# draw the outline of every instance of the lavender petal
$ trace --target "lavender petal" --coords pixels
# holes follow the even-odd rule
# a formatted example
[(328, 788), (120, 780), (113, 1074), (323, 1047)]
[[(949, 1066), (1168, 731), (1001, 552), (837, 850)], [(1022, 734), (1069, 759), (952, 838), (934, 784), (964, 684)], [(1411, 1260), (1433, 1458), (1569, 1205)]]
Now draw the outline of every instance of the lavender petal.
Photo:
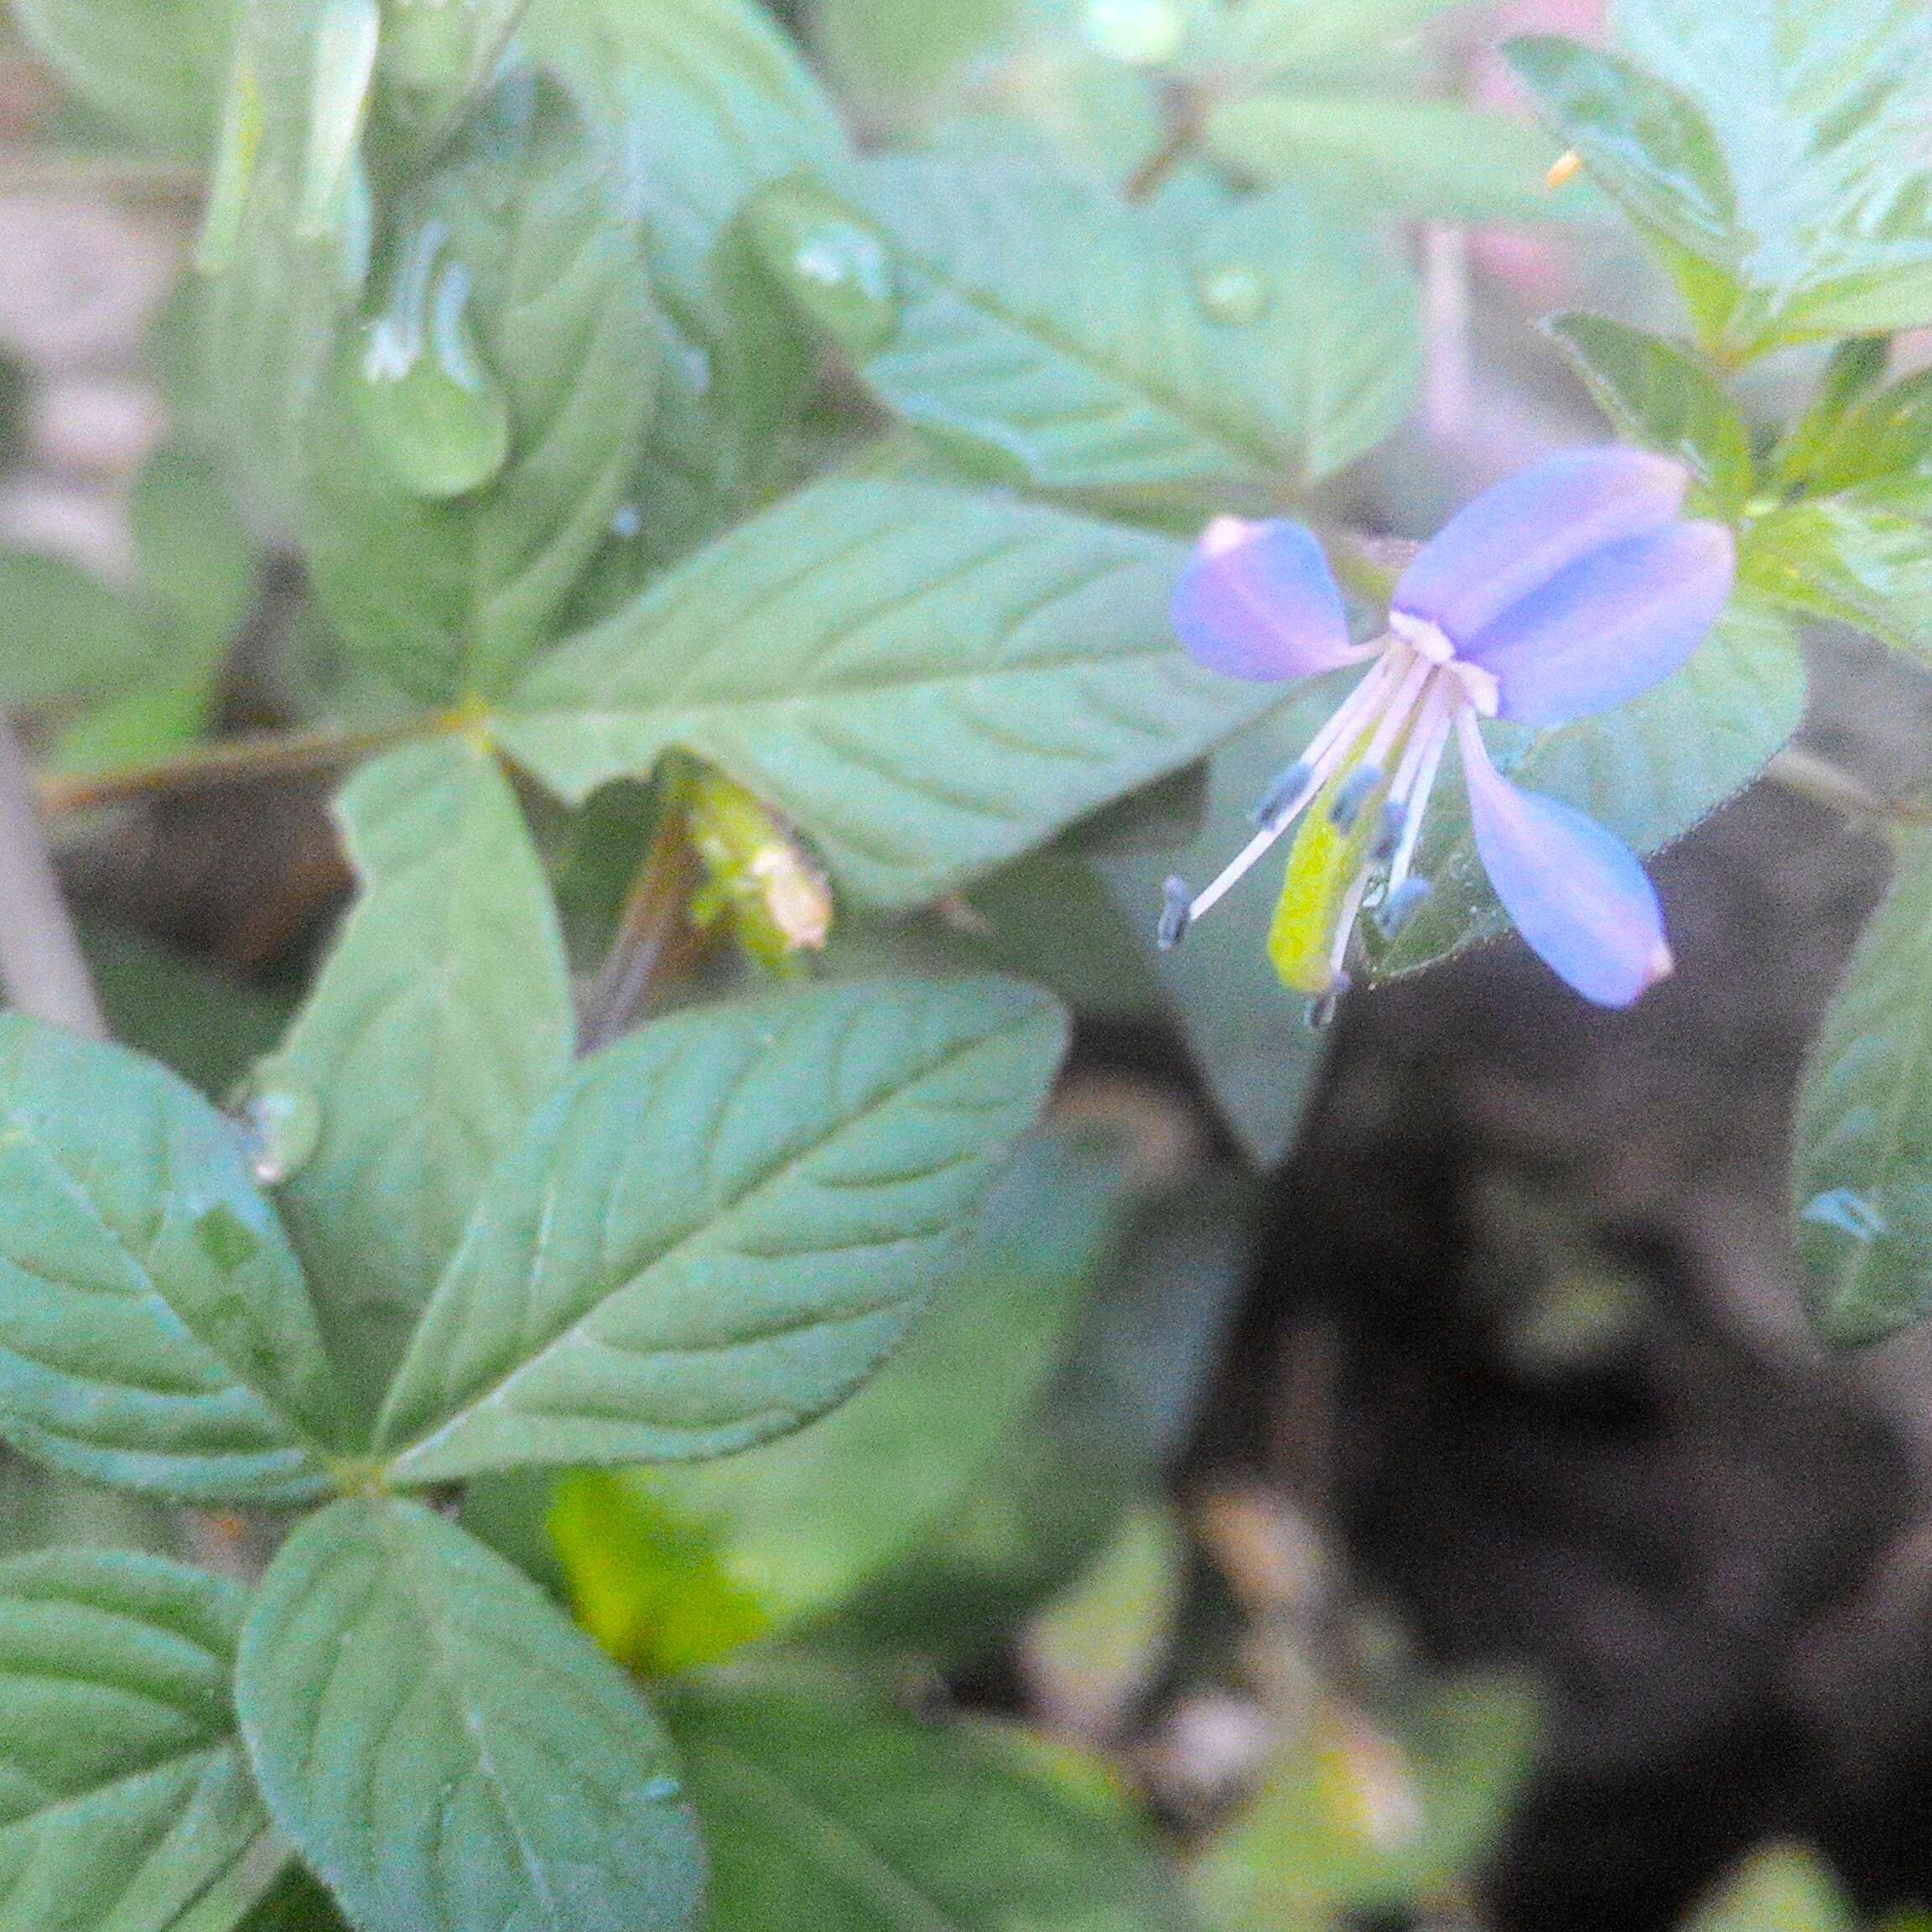
[(1301, 525), (1284, 520), (1256, 524), (1223, 517), (1210, 525), (1176, 587), (1171, 613), (1175, 629), (1195, 661), (1224, 675), (1249, 680), (1276, 681), (1307, 678), (1359, 660), (1364, 653), (1351, 645), (1342, 600), (1317, 539)]
[(1466, 506), (1420, 550), (1395, 586), (1394, 610), (1436, 624), (1458, 650), (1519, 600), (1535, 593), (1570, 565), (1596, 549), (1664, 527), (1677, 517), (1688, 482), (1688, 472), (1669, 459), (1632, 449), (1606, 448), (1563, 453), (1507, 479)]
[(1524, 598), (1462, 646), (1459, 654), (1489, 672), (1498, 683), (1498, 715), (1536, 725), (1563, 723), (1627, 701), (1676, 670), (1708, 633), (1727, 604), (1735, 570), (1735, 546), (1731, 532), (1721, 524), (1680, 523), (1600, 549), (1576, 560), (1540, 589)]
[(1587, 1000), (1606, 1007), (1628, 1006), (1674, 967), (1655, 892), (1639, 861), (1612, 835), (1583, 813), (1546, 795), (1519, 791), (1494, 771), (1472, 724), (1462, 735), (1476, 844), (1483, 863), (1504, 908), (1529, 944), (1557, 974)]

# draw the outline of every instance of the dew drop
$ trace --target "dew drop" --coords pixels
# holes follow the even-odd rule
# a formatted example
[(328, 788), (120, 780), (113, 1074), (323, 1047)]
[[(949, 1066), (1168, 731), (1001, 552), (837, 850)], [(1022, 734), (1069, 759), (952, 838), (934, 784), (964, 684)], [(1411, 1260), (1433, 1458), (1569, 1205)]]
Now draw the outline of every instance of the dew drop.
[(1197, 295), (1203, 311), (1213, 320), (1232, 326), (1249, 326), (1259, 322), (1267, 313), (1272, 295), (1266, 278), (1258, 267), (1244, 262), (1228, 262), (1203, 273), (1197, 281)]
[(304, 1088), (270, 1085), (262, 1088), (248, 1100), (244, 1114), (252, 1147), (251, 1168), (255, 1180), (262, 1186), (276, 1186), (286, 1181), (313, 1156), (321, 1137), (323, 1118), (320, 1103), (314, 1093)]
[(666, 1802), (676, 1798), (680, 1794), (682, 1788), (678, 1779), (667, 1774), (657, 1774), (647, 1780), (641, 1789), (641, 1794), (647, 1801)]
[(764, 257), (806, 313), (848, 353), (861, 360), (875, 353), (894, 337), (900, 323), (900, 299), (892, 259), (884, 239), (822, 193), (804, 184), (784, 183), (760, 197), (751, 210), (750, 224)]
[(1179, 55), (1186, 39), (1187, 23), (1185, 8), (1176, 0), (1088, 0), (1082, 28), (1088, 43), (1101, 53), (1125, 64), (1148, 66), (1164, 65)]
[(642, 512), (636, 503), (627, 501), (618, 506), (610, 518), (609, 527), (612, 535), (623, 539), (633, 538), (641, 532), (643, 524)]
[(458, 262), (440, 260), (445, 230), (432, 221), (413, 238), (398, 265), (388, 308), (365, 326), (355, 371), (353, 399), (366, 436), (396, 481), (410, 494), (429, 499), (453, 498), (478, 488), (499, 472), (509, 452), (510, 430), (507, 400), (475, 345), (466, 314), (470, 284), (468, 271)]

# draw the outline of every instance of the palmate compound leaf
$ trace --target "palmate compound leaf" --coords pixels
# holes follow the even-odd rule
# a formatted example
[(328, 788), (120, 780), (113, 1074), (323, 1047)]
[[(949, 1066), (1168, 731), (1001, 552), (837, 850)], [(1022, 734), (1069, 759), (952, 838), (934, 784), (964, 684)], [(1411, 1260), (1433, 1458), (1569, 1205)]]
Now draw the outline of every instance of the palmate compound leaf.
[(1183, 551), (1172, 542), (1001, 496), (906, 480), (834, 478), (809, 487), (692, 559), (626, 608), (533, 666), (501, 705), (493, 726), (505, 748), (557, 791), (576, 801), (612, 778), (647, 773), (666, 749), (682, 745), (716, 763), (782, 810), (811, 836), (843, 887), (880, 905), (922, 903), (1036, 844), (1084, 813), (1185, 764), (1268, 705), (1272, 693), (1199, 670), (1172, 640), (1166, 602)]
[(1890, 892), (1866, 931), (1815, 1046), (1799, 1106), (1794, 1193), (1801, 1248), (1810, 1270), (1810, 1304), (1815, 1325), (1830, 1340), (1857, 1343), (1875, 1339), (1932, 1310), (1932, 837), (1917, 834), (1899, 842), (1898, 873)]
[(236, 1706), (258, 1783), (275, 1820), (364, 1932), (683, 1932), (695, 1919), (702, 1858), (671, 1750), (649, 1707), (624, 1675), (527, 1578), (453, 1524), (413, 1503), (388, 1498), (342, 1500), (304, 1521), (272, 1562), (247, 1618), (236, 1665)]
[(290, 1503), (326, 1490), (324, 1457), (341, 1427), (340, 1404), (299, 1269), (274, 1213), (250, 1178), (240, 1132), (176, 1076), (135, 1055), (10, 1015), (0, 1015), (0, 1431), (24, 1451), (96, 1480), (195, 1499)]
[(1041, 165), (924, 155), (875, 160), (843, 200), (811, 181), (783, 182), (753, 204), (749, 223), (771, 267), (893, 413), (971, 465), (1041, 488), (1124, 492), (1234, 484), (1302, 486), (1332, 472), (1392, 432), (1409, 408), (1419, 371), (1420, 321), (1413, 283), (1395, 257), (1360, 232), (1324, 221), (1293, 195), (1256, 197), (1201, 230), (1131, 206), (1083, 174)]
[(364, 888), (285, 1041), (255, 1078), (257, 1109), (319, 1110), (319, 1140), (281, 1187), (278, 1202), (306, 1270), (324, 1335), (350, 1392), (365, 1414), (371, 1414), (478, 1201), (486, 1176), (569, 1068), (574, 1032), (569, 978), (553, 904), (516, 798), (491, 754), (461, 736), (449, 735), (393, 750), (361, 770), (338, 796), (335, 811)]
[[(432, 702), (497, 688), (543, 643), (630, 491), (654, 402), (658, 335), (636, 221), (623, 207), (618, 173), (558, 96), (520, 76), (501, 89), (456, 153), (408, 195), (397, 216), (391, 274), (402, 287), (387, 314), (345, 341), (308, 436), (304, 553), (321, 603), (347, 645), (410, 693)], [(495, 405), (507, 440), (478, 455), (474, 417)], [(441, 313), (456, 276), (469, 288), (455, 322)], [(435, 312), (415, 314), (411, 343), (408, 294)], [(453, 340), (459, 329), (475, 337), (470, 351)]]
[(693, 1680), (666, 1709), (706, 1831), (713, 1873), (706, 1932), (1181, 1932), (1185, 1918), (1170, 1883), (1124, 1807), (1107, 1796), (1057, 1789), (1008, 1737), (923, 1723), (894, 1711), (874, 1693), (827, 1674), (748, 1670)]
[(229, 1676), (245, 1601), (239, 1587), (153, 1556), (119, 1551), (55, 1550), (0, 1561), (0, 1932), (172, 1932), (207, 1900), (229, 1896), (239, 1917), (252, 1891), (271, 1881), (280, 1858), (236, 1738)]
[(487, 1180), (478, 1210), (400, 1370), (378, 1432), (397, 1483), (434, 1483), (497, 1467), (675, 1460), (726, 1453), (798, 1426), (850, 1390), (905, 1330), (984, 1184), (1042, 1101), (1063, 1045), (1064, 1018), (1046, 997), (1009, 981), (986, 980), (829, 987), (682, 1014), (650, 1025), (582, 1064)]

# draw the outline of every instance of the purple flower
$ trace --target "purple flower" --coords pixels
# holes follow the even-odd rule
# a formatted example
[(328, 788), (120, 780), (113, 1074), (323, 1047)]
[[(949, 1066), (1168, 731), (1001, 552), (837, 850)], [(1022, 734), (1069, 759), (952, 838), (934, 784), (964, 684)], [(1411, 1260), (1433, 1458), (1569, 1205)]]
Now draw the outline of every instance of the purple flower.
[(1350, 937), (1365, 910), (1391, 933), (1429, 891), (1411, 872), (1424, 811), (1452, 735), (1459, 748), (1478, 853), (1504, 909), (1541, 958), (1584, 997), (1606, 1006), (1626, 1006), (1673, 967), (1656, 896), (1638, 861), (1601, 826), (1557, 799), (1515, 788), (1493, 766), (1479, 730), (1483, 717), (1555, 725), (1621, 703), (1655, 684), (1685, 660), (1722, 611), (1732, 582), (1734, 543), (1722, 525), (1681, 519), (1687, 472), (1668, 459), (1613, 448), (1560, 454), (1508, 480), (1460, 512), (1414, 558), (1395, 586), (1386, 635), (1366, 647), (1350, 644), (1341, 599), (1317, 539), (1298, 523), (1218, 518), (1208, 527), (1174, 595), (1173, 621), (1189, 652), (1200, 663), (1235, 678), (1290, 682), (1364, 662), (1372, 667), (1256, 810), (1257, 835), (1198, 896), (1170, 880), (1161, 942), (1169, 947), (1300, 820), (1269, 949), (1285, 981), (1321, 1001), (1345, 989)]

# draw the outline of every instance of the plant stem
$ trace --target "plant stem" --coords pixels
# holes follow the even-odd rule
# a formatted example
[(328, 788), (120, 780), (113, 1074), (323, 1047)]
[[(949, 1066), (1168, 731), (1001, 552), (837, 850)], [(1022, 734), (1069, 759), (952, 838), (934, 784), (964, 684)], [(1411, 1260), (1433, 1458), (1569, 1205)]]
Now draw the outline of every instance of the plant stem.
[(57, 817), (150, 797), (328, 771), (438, 727), (434, 719), (418, 718), (400, 725), (361, 732), (331, 730), (262, 734), (212, 743), (167, 759), (95, 773), (40, 775), (35, 788), (40, 811)]
[(593, 1052), (626, 1030), (644, 1010), (655, 976), (685, 926), (687, 910), (696, 880), (694, 859), (687, 834), (679, 788), (667, 783), (661, 792), (659, 821), (651, 844), (633, 880), (615, 937), (596, 974), (579, 1001), (579, 1052)]
[(1201, 132), (1202, 107), (1191, 90), (1178, 87), (1172, 92), (1169, 128), (1161, 143), (1140, 163), (1122, 189), (1127, 201), (1137, 204), (1148, 200), (1165, 183), (1178, 165), (1192, 153)]
[(21, 1012), (90, 1037), (105, 1038), (107, 1031), (89, 971), (65, 906), (36, 810), (24, 756), (10, 724), (0, 719), (0, 982), (11, 1002)]

